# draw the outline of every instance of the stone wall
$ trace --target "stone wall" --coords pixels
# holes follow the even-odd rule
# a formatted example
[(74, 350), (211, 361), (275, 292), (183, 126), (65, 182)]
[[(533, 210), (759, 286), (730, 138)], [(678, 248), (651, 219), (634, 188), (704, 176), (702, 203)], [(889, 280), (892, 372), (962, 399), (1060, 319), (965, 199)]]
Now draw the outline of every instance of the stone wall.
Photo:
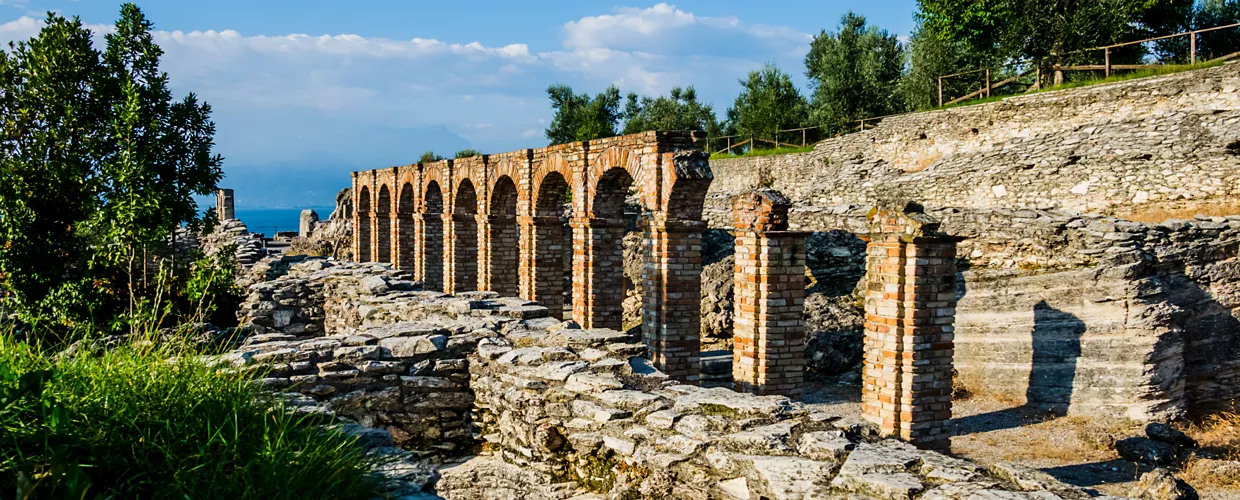
[(384, 265), (284, 258), (259, 265), (269, 280), (253, 284), (242, 316), (257, 334), (223, 360), (262, 375), (261, 381), (299, 411), (333, 414), (353, 421), (344, 427), (377, 452), (400, 459), (384, 467), (395, 494), (408, 498), (569, 498), (593, 492), (616, 498), (907, 498), (916, 495), (924, 499), (1007, 498), (1085, 499), (1090, 495), (1040, 472), (1009, 465), (982, 465), (876, 437), (876, 430), (859, 418), (842, 419), (779, 396), (758, 396), (677, 383), (643, 357), (647, 349), (638, 339), (614, 330), (586, 329), (548, 317), (546, 308), (484, 291), (450, 296), (416, 290), (404, 273)]
[(885, 194), (895, 193), (936, 206), (983, 208), (1036, 208), (1119, 213), (1219, 204), (1232, 207), (1240, 190), (1240, 62), (1213, 68), (1090, 87), (1011, 97), (998, 102), (885, 118), (875, 128), (819, 142), (812, 153), (712, 161), (713, 181), (707, 206), (725, 207), (729, 197), (751, 189), (766, 179), (801, 206), (870, 205)]
[[(952, 209), (929, 210), (942, 221), (943, 232), (966, 238), (957, 245), (960, 268), (956, 328), (956, 367), (965, 386), (972, 392), (1073, 414), (1119, 416), (1145, 420), (1232, 407), (1240, 396), (1240, 278), (1240, 216), (1211, 217), (1146, 225), (1112, 217), (1032, 209)], [(793, 229), (824, 231), (828, 229), (867, 234), (866, 206), (794, 207), (791, 217)], [(841, 259), (809, 260), (820, 287), (826, 281), (841, 281), (823, 300), (855, 286), (859, 279), (854, 274), (836, 274), (832, 270), (851, 269), (847, 261), (861, 262), (836, 236), (825, 250), (839, 253)], [(806, 355), (813, 357), (824, 350), (813, 346)], [(816, 312), (808, 307), (807, 316), (812, 325)], [(711, 212), (712, 224), (723, 216)]]

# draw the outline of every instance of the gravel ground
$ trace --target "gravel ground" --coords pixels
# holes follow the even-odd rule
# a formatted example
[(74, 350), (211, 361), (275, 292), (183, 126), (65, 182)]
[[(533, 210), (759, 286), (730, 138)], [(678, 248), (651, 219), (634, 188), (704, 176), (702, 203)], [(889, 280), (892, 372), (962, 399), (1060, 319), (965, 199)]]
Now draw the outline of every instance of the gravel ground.
[[(1040, 469), (1063, 481), (1096, 493), (1122, 496), (1129, 493), (1139, 475), (1134, 465), (1119, 458), (1111, 447), (1112, 440), (1141, 433), (1141, 425), (1128, 422), (1101, 422), (1072, 417), (1062, 418), (1047, 417), (1013, 404), (977, 397), (954, 402), (954, 426), (956, 434), (952, 441), (953, 455), (985, 462), (1012, 462)], [(803, 401), (835, 415), (854, 418), (860, 416), (860, 395), (859, 374), (854, 373), (831, 378), (808, 381)], [(1240, 500), (1240, 491), (1214, 491), (1199, 489), (1202, 500)]]

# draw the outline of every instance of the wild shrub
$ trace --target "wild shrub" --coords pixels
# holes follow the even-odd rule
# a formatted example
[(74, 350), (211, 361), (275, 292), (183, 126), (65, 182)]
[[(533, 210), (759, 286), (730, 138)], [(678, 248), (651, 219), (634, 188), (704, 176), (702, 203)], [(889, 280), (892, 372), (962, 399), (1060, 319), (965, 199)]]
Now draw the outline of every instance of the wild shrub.
[(325, 419), (294, 414), (264, 398), (246, 376), (215, 369), (184, 352), (150, 343), (131, 343), (103, 353), (55, 357), (39, 350), (38, 346), (4, 335), (0, 337), (0, 490), (4, 498), (16, 491), (16, 498), (374, 498), (377, 482), (370, 472), (376, 464), (353, 440), (326, 426)]

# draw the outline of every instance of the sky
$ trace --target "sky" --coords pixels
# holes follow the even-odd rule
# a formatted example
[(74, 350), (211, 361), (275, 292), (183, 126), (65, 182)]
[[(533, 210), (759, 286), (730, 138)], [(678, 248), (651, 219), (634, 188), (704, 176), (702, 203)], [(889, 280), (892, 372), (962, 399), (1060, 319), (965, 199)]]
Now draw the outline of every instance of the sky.
[[(915, 0), (783, 0), (779, 2), (712, 0), (655, 3), (571, 1), (500, 1), (155, 0), (137, 2), (156, 27), (156, 40), (165, 51), (162, 65), (177, 96), (192, 92), (213, 106), (218, 151), (225, 159), (223, 187), (235, 188), (237, 206), (277, 208), (332, 205), (336, 191), (350, 184), (348, 172), (413, 163), (427, 149), (446, 156), (468, 147), (490, 154), (547, 145), (543, 132), (552, 116), (545, 91), (548, 85), (562, 83), (592, 95), (613, 84), (625, 92), (660, 96), (676, 86), (693, 86), (721, 117), (739, 92), (738, 78), (770, 61), (779, 65), (806, 91), (803, 59), (813, 34), (836, 28), (842, 14), (854, 10), (876, 25), (904, 38), (912, 31)], [(109, 30), (119, 11), (117, 0), (0, 0), (0, 43), (26, 39), (37, 33), (48, 11), (81, 18), (98, 35)]]

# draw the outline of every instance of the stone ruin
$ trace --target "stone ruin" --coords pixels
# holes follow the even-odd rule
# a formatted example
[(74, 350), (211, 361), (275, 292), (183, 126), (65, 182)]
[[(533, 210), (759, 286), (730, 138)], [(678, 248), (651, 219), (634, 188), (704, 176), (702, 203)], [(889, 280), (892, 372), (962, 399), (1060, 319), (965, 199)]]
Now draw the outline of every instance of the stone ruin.
[(264, 375), (259, 381), (297, 411), (336, 415), (361, 442), (392, 460), (382, 471), (395, 498), (499, 499), (638, 498), (735, 499), (880, 498), (965, 499), (1085, 499), (1091, 495), (1041, 472), (1010, 464), (979, 464), (882, 437), (874, 425), (859, 418), (842, 418), (779, 395), (759, 395), (680, 382), (656, 368), (646, 356), (649, 348), (637, 336), (611, 329), (587, 328), (551, 317), (551, 310), (534, 302), (490, 292), (426, 292), (410, 273), (379, 263), (351, 263), (319, 258), (284, 257), (266, 266), (270, 280), (252, 285), (241, 315), (257, 333), (220, 361)]
[[(1197, 72), (1023, 97), (972, 107), (892, 118), (867, 131), (821, 142), (811, 154), (708, 162), (694, 134), (656, 132), (494, 155), (354, 173), (343, 212), (351, 216), (355, 264), (329, 260), (281, 261), (251, 291), (242, 318), (262, 332), (228, 359), (240, 366), (273, 366), (267, 387), (300, 393), (309, 411), (327, 411), (375, 429), (364, 431), (406, 448), (419, 473), (411, 488), (452, 498), (568, 498), (587, 490), (620, 498), (1085, 498), (1085, 492), (1015, 465), (971, 463), (936, 453), (950, 448), (953, 384), (981, 393), (1018, 396), (1029, 405), (1053, 412), (1157, 420), (1234, 405), (1240, 391), (1240, 326), (1236, 323), (1240, 217), (1220, 215), (1150, 224), (1124, 219), (1145, 210), (1225, 212), (1234, 201), (1240, 124), (1237, 67), (1233, 64)], [(822, 293), (806, 294), (806, 266), (816, 279), (855, 280), (832, 285), (864, 305), (855, 328), (864, 331), (861, 419), (838, 418), (798, 403), (807, 364), (816, 360), (812, 315), (801, 311)], [(701, 354), (702, 333), (729, 324), (731, 357)], [(703, 253), (727, 265), (720, 283), (703, 290)], [(705, 295), (727, 297), (727, 313), (703, 322)], [(814, 269), (822, 251), (806, 241), (826, 241), (839, 271)], [(622, 331), (631, 308), (641, 327)], [(623, 264), (635, 259), (641, 272), (625, 274)]]

